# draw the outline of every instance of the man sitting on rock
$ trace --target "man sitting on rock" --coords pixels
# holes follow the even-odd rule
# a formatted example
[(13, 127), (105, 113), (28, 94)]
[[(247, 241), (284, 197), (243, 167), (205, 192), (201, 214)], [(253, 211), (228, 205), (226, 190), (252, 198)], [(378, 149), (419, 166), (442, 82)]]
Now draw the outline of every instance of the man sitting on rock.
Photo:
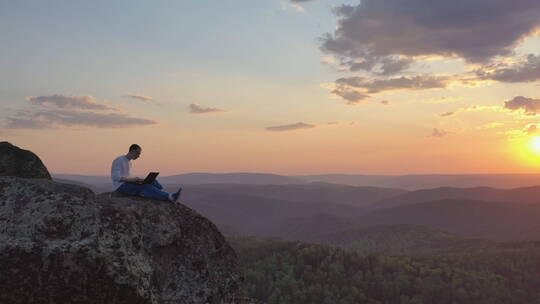
[(142, 151), (141, 146), (134, 144), (130, 146), (127, 154), (118, 157), (112, 162), (111, 173), (112, 182), (116, 190), (121, 193), (130, 195), (139, 196), (160, 200), (165, 200), (173, 202), (177, 202), (180, 196), (182, 188), (181, 188), (176, 192), (171, 194), (163, 191), (163, 186), (156, 180), (151, 184), (136, 184), (143, 181), (143, 179), (136, 177), (130, 177), (130, 170), (132, 166), (131, 161), (139, 158)]

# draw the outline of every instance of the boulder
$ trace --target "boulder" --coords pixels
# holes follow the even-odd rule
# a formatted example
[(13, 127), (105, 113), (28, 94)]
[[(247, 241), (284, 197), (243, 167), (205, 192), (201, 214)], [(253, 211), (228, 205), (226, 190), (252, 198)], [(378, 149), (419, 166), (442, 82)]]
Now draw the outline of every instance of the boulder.
[(241, 286), (243, 280), (237, 264), (236, 254), (213, 223), (184, 205), (133, 197), (115, 197), (109, 194), (96, 195), (90, 190), (82, 186), (57, 183), (48, 179), (23, 178), (16, 176), (0, 176), (0, 303), (16, 304), (21, 303), (139, 304), (200, 303), (248, 303)]
[(0, 142), (0, 176), (15, 176), (27, 178), (39, 178), (52, 179), (47, 169), (38, 156), (30, 151), (21, 149), (7, 142)]

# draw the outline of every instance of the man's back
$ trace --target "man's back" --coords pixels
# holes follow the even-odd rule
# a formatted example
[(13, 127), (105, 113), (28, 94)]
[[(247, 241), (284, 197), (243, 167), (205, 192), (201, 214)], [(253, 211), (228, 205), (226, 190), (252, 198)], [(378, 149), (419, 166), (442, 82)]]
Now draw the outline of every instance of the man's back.
[(125, 155), (123, 155), (118, 157), (112, 162), (111, 171), (111, 176), (112, 182), (116, 190), (117, 188), (121, 186), (122, 182), (120, 180), (121, 178), (128, 177), (130, 176), (131, 162)]

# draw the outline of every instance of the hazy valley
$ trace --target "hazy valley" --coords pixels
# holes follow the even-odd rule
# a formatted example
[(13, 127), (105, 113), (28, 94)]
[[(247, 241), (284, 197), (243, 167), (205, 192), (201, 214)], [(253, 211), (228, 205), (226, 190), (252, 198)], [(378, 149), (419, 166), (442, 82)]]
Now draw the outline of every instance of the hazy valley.
[[(386, 276), (401, 293), (401, 301), (387, 303), (436, 303), (454, 303), (530, 303), (537, 295), (540, 247), (540, 186), (497, 188), (489, 186), (504, 179), (499, 176), (489, 176), (484, 179), (469, 177), (476, 182), (465, 188), (443, 186), (434, 188), (414, 190), (376, 186), (356, 186), (270, 175), (230, 174), (226, 175), (195, 174), (161, 178), (168, 191), (174, 191), (178, 186), (177, 181), (184, 181), (181, 202), (213, 221), (238, 251), (247, 279), (246, 287), (254, 298), (271, 303), (308, 303), (318, 297), (347, 299), (343, 303), (363, 302), (380, 303), (396, 297), (381, 281)], [(84, 183), (97, 191), (108, 191), (105, 178), (81, 177), (74, 183)], [(319, 295), (308, 286), (326, 275), (334, 275), (333, 279), (325, 279), (325, 294)], [(462, 284), (467, 280), (469, 288), (448, 293), (449, 284)], [(413, 287), (406, 285), (426, 275), (424, 284)], [(357, 271), (351, 272), (350, 267), (363, 270), (363, 279), (359, 280)], [(374, 285), (362, 286), (368, 277)], [(59, 176), (64, 183), (71, 176)], [(396, 276), (409, 279), (395, 281)], [(388, 272), (378, 274), (380, 267)], [(448, 176), (440, 181), (452, 179)]]

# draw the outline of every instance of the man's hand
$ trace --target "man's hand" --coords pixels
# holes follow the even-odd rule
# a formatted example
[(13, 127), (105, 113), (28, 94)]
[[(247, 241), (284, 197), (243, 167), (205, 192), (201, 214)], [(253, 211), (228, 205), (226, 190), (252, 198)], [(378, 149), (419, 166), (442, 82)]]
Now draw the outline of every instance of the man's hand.
[(141, 182), (144, 180), (138, 177), (124, 177), (120, 179), (121, 182), (136, 183)]

